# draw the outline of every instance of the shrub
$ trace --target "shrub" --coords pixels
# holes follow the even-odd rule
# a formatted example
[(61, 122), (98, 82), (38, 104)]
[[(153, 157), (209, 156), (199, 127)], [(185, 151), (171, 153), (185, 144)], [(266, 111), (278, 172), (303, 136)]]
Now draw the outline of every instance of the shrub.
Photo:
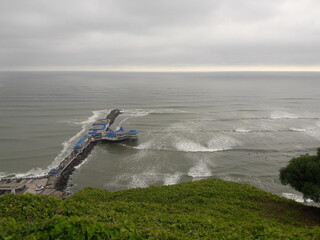
[(182, 183), (170, 186), (158, 186), (114, 192), (90, 188), (84, 189), (65, 200), (60, 200), (49, 197), (32, 195), (17, 195), (9, 194), (0, 197), (0, 240), (32, 240), (61, 240), (86, 239), (90, 240), (109, 239), (181, 239), (185, 240), (208, 239), (243, 239), (247, 240), (254, 239), (297, 239), (302, 240), (319, 239), (320, 233), (320, 209), (300, 204), (293, 201), (263, 191), (251, 186), (214, 179), (207, 179), (202, 181)]
[(313, 156), (306, 154), (296, 158), (291, 159), (288, 165), (280, 170), (280, 177), (281, 183), (285, 185), (289, 185), (299, 192), (303, 193), (304, 198), (309, 198), (316, 202), (320, 202), (320, 148), (317, 148), (317, 156)]

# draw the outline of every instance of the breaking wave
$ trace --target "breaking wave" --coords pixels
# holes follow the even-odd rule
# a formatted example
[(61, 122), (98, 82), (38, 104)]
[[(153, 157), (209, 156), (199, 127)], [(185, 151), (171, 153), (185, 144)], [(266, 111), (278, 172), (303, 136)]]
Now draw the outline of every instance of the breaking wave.
[(306, 201), (303, 197), (303, 196), (290, 193), (282, 193), (282, 196), (288, 199), (290, 199), (300, 203), (304, 203), (305, 202), (309, 203), (314, 202), (310, 199), (306, 199)]
[(75, 122), (76, 124), (83, 125), (89, 124), (94, 122), (100, 118), (105, 118), (105, 117), (109, 112), (109, 110), (95, 110), (97, 111), (92, 111), (93, 114), (87, 119), (81, 122)]
[(246, 133), (251, 132), (251, 130), (240, 128), (239, 128), (235, 130), (235, 132)]
[(187, 175), (194, 178), (196, 180), (203, 179), (201, 178), (206, 178), (212, 176), (212, 173), (210, 169), (206, 163), (202, 160), (199, 160), (196, 165), (190, 168)]
[(14, 173), (11, 175), (15, 175), (16, 177), (35, 176), (33, 177), (42, 176), (49, 172), (52, 168), (56, 168), (64, 158), (68, 156), (72, 149), (72, 147), (85, 132), (88, 125), (89, 124), (104, 116), (104, 114), (108, 113), (108, 110), (99, 110), (97, 111), (93, 111), (91, 116), (87, 119), (81, 122), (77, 122), (74, 124), (80, 124), (82, 125), (81, 130), (69, 139), (63, 142), (62, 145), (63, 147), (61, 151), (54, 160), (46, 169), (38, 168), (34, 168), (24, 173)]
[(168, 114), (183, 113), (187, 113), (186, 111), (175, 109), (166, 108), (164, 109), (125, 109), (123, 110), (124, 114), (129, 116), (136, 117), (140, 117), (145, 116), (151, 114)]
[(277, 119), (297, 119), (301, 117), (299, 116), (298, 115), (286, 112), (278, 111), (276, 111), (272, 113), (271, 112), (270, 119), (276, 120)]
[(126, 121), (131, 118), (136, 118), (146, 116), (149, 114), (150, 114), (150, 110), (138, 109), (129, 109), (131, 110), (127, 109), (129, 110), (123, 110), (123, 113), (124, 119), (120, 121), (117, 125), (118, 127), (120, 126)]
[(167, 109), (124, 109), (123, 112), (124, 119), (119, 122), (118, 125), (119, 126), (120, 126), (129, 119), (134, 118), (142, 117), (146, 116), (150, 114), (163, 114), (186, 113), (186, 111), (174, 109), (170, 109), (171, 108)]
[(226, 149), (220, 148), (211, 148), (204, 146), (199, 143), (197, 143), (193, 141), (186, 139), (182, 139), (174, 144), (177, 150), (184, 152), (215, 152), (224, 150)]
[(320, 139), (320, 130), (319, 128), (317, 129), (307, 129), (306, 132), (308, 135), (317, 139)]
[(238, 144), (237, 140), (231, 137), (227, 136), (219, 136), (211, 139), (208, 143), (204, 145), (187, 139), (182, 139), (178, 140), (175, 144), (176, 149), (180, 151), (187, 152), (214, 152), (228, 150)]
[(49, 170), (58, 166), (63, 159), (69, 155), (72, 149), (72, 147), (80, 138), (86, 131), (87, 127), (92, 123), (99, 119), (100, 118), (104, 118), (105, 116), (109, 111), (110, 110), (95, 110), (97, 111), (92, 111), (92, 115), (87, 119), (81, 122), (75, 124), (81, 124), (82, 126), (80, 131), (69, 139), (62, 143), (63, 147), (62, 151), (60, 152), (51, 165), (48, 166), (47, 170)]
[(89, 161), (89, 158), (88, 157), (86, 158), (78, 165), (74, 167), (75, 169), (79, 169)]
[(182, 173), (177, 172), (173, 174), (167, 174), (165, 177), (163, 183), (164, 181), (164, 185), (170, 185), (177, 184), (179, 181), (182, 175)]
[(275, 120), (288, 119), (311, 119), (315, 120), (319, 119), (319, 114), (317, 113), (305, 112), (301, 115), (296, 114), (282, 111), (275, 111), (270, 114), (269, 119)]
[(291, 131), (298, 132), (305, 132), (306, 130), (307, 129), (299, 128), (290, 128)]
[(144, 188), (149, 186), (153, 183), (157, 181), (159, 177), (154, 170), (149, 170), (151, 171), (147, 171), (140, 174), (135, 174), (131, 176), (131, 180), (128, 186), (130, 188)]
[(318, 121), (317, 123), (316, 121), (316, 125), (315, 127), (306, 129), (306, 131), (305, 131), (308, 135), (317, 139), (320, 139), (320, 121)]
[[(173, 137), (173, 139), (167, 138), (168, 142), (160, 142), (162, 141), (156, 142), (156, 140), (152, 139), (146, 142), (140, 143), (138, 146), (132, 147), (139, 150), (164, 150), (169, 151), (192, 152), (216, 152), (220, 151), (229, 150), (236, 146), (239, 142), (233, 138), (226, 136), (221, 137), (213, 138), (207, 143), (203, 144), (184, 138)], [(168, 143), (170, 140), (174, 140), (172, 144)]]
[(181, 122), (170, 125), (167, 127), (156, 132), (148, 133), (143, 135), (148, 139), (143, 142), (140, 142), (138, 146), (132, 148), (140, 150), (164, 150), (168, 151), (191, 152), (214, 152), (228, 150), (233, 148), (234, 146), (239, 145), (239, 141), (229, 134), (235, 131), (230, 129), (229, 133), (226, 131), (215, 132), (217, 131), (204, 130), (207, 128), (203, 124), (203, 122), (195, 121), (190, 121), (186, 122)]
[(146, 150), (155, 149), (155, 148), (154, 144), (152, 140), (145, 142), (138, 145), (139, 146), (133, 147), (136, 149), (142, 150)]

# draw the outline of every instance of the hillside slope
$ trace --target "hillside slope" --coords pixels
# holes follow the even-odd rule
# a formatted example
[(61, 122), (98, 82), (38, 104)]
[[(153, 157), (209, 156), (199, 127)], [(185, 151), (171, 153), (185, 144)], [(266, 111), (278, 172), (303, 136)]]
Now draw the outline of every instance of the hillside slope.
[(8, 195), (0, 198), (0, 239), (105, 239), (109, 238), (118, 239), (320, 239), (320, 209), (303, 205), (263, 191), (251, 186), (213, 179), (185, 183), (169, 186), (158, 186), (141, 189), (133, 189), (124, 191), (114, 192), (89, 188), (84, 189), (65, 200), (29, 195)]

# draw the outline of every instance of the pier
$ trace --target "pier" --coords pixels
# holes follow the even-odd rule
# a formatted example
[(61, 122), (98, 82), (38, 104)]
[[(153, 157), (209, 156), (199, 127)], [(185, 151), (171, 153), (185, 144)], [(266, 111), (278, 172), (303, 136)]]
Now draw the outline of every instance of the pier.
[(100, 142), (102, 143), (128, 141), (137, 141), (138, 137), (138, 132), (133, 129), (126, 132), (121, 126), (119, 130), (114, 131), (110, 128), (117, 117), (121, 114), (121, 110), (115, 109), (108, 114), (105, 119), (100, 119), (94, 122), (86, 135), (83, 136), (75, 145), (71, 153), (61, 162), (57, 168), (52, 169), (46, 174), (42, 176), (28, 176), (19, 178), (17, 177), (5, 177), (0, 180), (0, 195), (9, 192), (17, 194), (22, 194), (29, 193), (33, 194), (55, 196), (60, 198), (64, 198), (68, 195), (65, 191), (70, 177), (75, 169), (75, 167), (88, 157), (95, 145)]

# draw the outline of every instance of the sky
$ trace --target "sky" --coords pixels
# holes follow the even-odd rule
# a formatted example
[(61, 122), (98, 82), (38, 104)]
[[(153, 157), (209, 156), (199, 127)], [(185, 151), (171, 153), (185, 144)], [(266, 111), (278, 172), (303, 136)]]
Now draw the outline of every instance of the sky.
[(266, 70), (301, 70), (320, 71), (320, 0), (176, 0), (64, 0), (0, 0), (0, 70), (66, 70), (165, 71)]

